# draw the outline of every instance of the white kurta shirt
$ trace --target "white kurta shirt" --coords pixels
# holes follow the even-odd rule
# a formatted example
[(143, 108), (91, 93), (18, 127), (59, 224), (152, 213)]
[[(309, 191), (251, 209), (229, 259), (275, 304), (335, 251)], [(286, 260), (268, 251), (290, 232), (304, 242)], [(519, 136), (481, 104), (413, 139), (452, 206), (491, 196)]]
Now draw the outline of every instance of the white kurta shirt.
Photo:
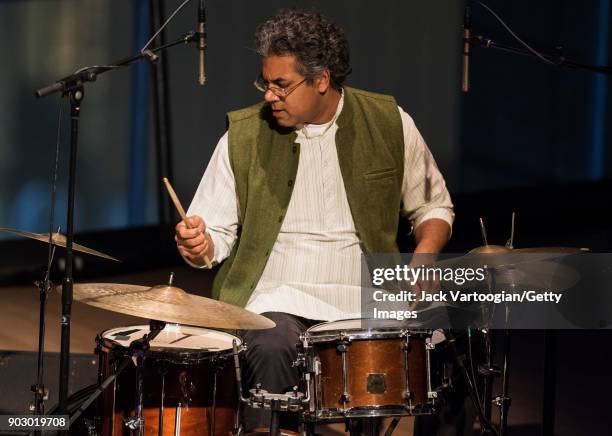
[[(330, 122), (322, 125), (306, 125), (297, 130), (297, 141), (300, 145), (299, 165), (286, 215), (261, 277), (245, 308), (257, 313), (272, 312), (285, 312), (311, 319), (327, 321), (360, 317), (361, 263), (361, 246), (349, 207), (336, 150), (335, 135), (338, 128), (336, 121), (344, 103), (342, 96), (335, 116)], [(402, 189), (403, 211), (415, 228), (426, 219), (439, 218), (452, 225), (454, 217), (451, 200), (443, 179), (430, 152), (410, 116), (398, 107), (401, 115), (405, 148), (405, 163)], [(203, 217), (215, 246), (214, 262), (220, 262), (227, 258), (236, 240), (239, 225), (238, 200), (236, 195), (234, 178), (229, 159), (227, 132), (220, 140), (205, 172), (187, 214)]]

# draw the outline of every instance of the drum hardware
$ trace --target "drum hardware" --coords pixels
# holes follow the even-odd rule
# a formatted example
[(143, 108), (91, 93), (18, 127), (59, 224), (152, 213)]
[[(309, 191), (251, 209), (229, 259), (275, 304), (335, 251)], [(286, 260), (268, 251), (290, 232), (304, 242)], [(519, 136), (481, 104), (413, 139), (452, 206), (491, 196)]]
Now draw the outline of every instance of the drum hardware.
[[(431, 387), (432, 381), (426, 374), (430, 372), (431, 358), (427, 361), (426, 339), (432, 335), (431, 331), (408, 330), (389, 325), (378, 328), (361, 328), (361, 320), (346, 320), (314, 325), (302, 335), (295, 366), (300, 366), (304, 383), (312, 397), (309, 406), (304, 413), (307, 422), (332, 421), (343, 420), (347, 422), (364, 419), (368, 421), (376, 418), (434, 413), (437, 394)], [(361, 426), (357, 421), (349, 426)]]
[(478, 372), (480, 376), (486, 377), (497, 376), (501, 375), (501, 371), (497, 365), (493, 364), (490, 366), (482, 364), (478, 366)]
[(408, 406), (411, 410), (413, 407), (412, 403), (413, 395), (410, 389), (411, 384), (410, 381), (409, 360), (410, 346), (410, 336), (406, 331), (405, 336), (405, 344), (403, 345), (404, 363), (404, 368), (406, 383), (405, 398), (408, 403)]
[(71, 426), (87, 408), (116, 378), (120, 373), (132, 363), (136, 364), (137, 378), (137, 391), (136, 416), (128, 418), (125, 422), (125, 425), (132, 430), (137, 430), (137, 434), (142, 435), (144, 423), (142, 416), (143, 392), (142, 365), (144, 358), (144, 354), (150, 347), (150, 343), (164, 328), (166, 323), (162, 321), (150, 320), (149, 326), (150, 332), (142, 337), (131, 342), (128, 350), (128, 355), (118, 367), (115, 373), (107, 377), (96, 389), (82, 404), (73, 415), (70, 416), (69, 422)]
[[(34, 233), (10, 228), (0, 227), (0, 232), (10, 233), (18, 236), (47, 243), (49, 248), (49, 252), (47, 266), (42, 279), (34, 283), (39, 291), (39, 331), (38, 348), (37, 371), (37, 380), (35, 384), (31, 385), (30, 389), (34, 394), (34, 400), (29, 406), (29, 410), (39, 415), (44, 414), (44, 401), (48, 400), (49, 390), (43, 385), (44, 371), (44, 366), (43, 362), (44, 348), (46, 304), (47, 298), (49, 293), (53, 287), (53, 283), (50, 280), (50, 274), (55, 254), (56, 247), (61, 247), (66, 248), (67, 240), (66, 236), (60, 233), (60, 228), (54, 233)], [(111, 260), (118, 261), (117, 259), (99, 251), (91, 249), (82, 245), (72, 243), (72, 250), (89, 254)], [(51, 195), (55, 194), (54, 188)]]
[(391, 436), (399, 423), (400, 419), (396, 417), (394, 417), (389, 424), (388, 428), (387, 429), (384, 434), (384, 436)]
[[(115, 382), (111, 389), (101, 395), (98, 402), (98, 435), (105, 436), (131, 434), (132, 428), (136, 432), (142, 430), (148, 435), (173, 434), (183, 436), (201, 435), (206, 436), (226, 436), (231, 433), (238, 434), (236, 411), (238, 402), (233, 385), (235, 381), (229, 362), (232, 339), (242, 348), (239, 338), (224, 332), (194, 327), (169, 324), (150, 345), (135, 368), (120, 372), (124, 364), (132, 358), (128, 345), (133, 338), (141, 335), (150, 328), (145, 325), (116, 328), (104, 331), (99, 335), (97, 352), (100, 356), (99, 380), (111, 379)], [(142, 395), (134, 390), (133, 386), (142, 386)], [(219, 385), (230, 389), (219, 389)]]
[(160, 402), (160, 411), (158, 421), (158, 428), (163, 430), (164, 426), (164, 413), (165, 391), (165, 380), (167, 372), (168, 372), (166, 367), (165, 362), (163, 362), (158, 372), (160, 373), (161, 379)]
[[(281, 436), (281, 430), (279, 426), (280, 416), (280, 412), (302, 412), (310, 402), (310, 393), (308, 390), (306, 395), (298, 390), (298, 386), (294, 386), (292, 391), (283, 394), (271, 393), (262, 388), (261, 383), (257, 383), (255, 389), (250, 389), (248, 398), (243, 396), (240, 369), (240, 363), (238, 359), (237, 349), (237, 345), (234, 341), (233, 345), (234, 353), (234, 368), (236, 373), (238, 397), (243, 404), (256, 409), (263, 409), (271, 411), (271, 417), (269, 431), (269, 436)], [(293, 364), (293, 366), (303, 365), (306, 360), (305, 356), (301, 356)]]
[[(431, 351), (435, 348), (435, 344), (431, 343), (431, 338), (425, 338), (425, 348), (426, 364), (428, 368), (431, 368)], [(433, 400), (437, 399), (438, 395), (438, 392), (433, 390), (432, 389), (431, 371), (427, 371), (427, 390), (428, 388), (427, 395), (428, 399)]]
[(68, 97), (70, 104), (70, 114), (71, 118), (68, 172), (68, 192), (66, 208), (66, 266), (62, 289), (61, 341), (60, 352), (59, 391), (59, 404), (58, 413), (65, 414), (67, 410), (69, 368), (71, 311), (73, 300), (73, 253), (75, 196), (76, 188), (77, 153), (79, 132), (79, 126), (84, 98), (85, 83), (96, 81), (99, 75), (122, 67), (126, 67), (144, 59), (152, 63), (158, 61), (158, 53), (178, 45), (198, 40), (198, 32), (190, 31), (176, 40), (159, 47), (150, 48), (144, 47), (136, 54), (105, 65), (99, 65), (81, 68), (68, 76), (62, 78), (47, 86), (36, 90), (35, 94), (37, 98), (44, 98), (59, 92), (64, 97)]
[[(180, 436), (181, 424), (182, 407), (182, 403), (178, 402), (176, 409), (175, 420), (175, 430), (174, 435), (176, 436)], [(160, 434), (162, 430), (163, 429), (160, 429)]]
[(341, 355), (342, 367), (342, 394), (339, 400), (343, 405), (346, 409), (346, 403), (350, 402), (350, 396), (348, 390), (348, 371), (347, 352), (350, 341), (343, 339), (336, 347), (338, 351)]

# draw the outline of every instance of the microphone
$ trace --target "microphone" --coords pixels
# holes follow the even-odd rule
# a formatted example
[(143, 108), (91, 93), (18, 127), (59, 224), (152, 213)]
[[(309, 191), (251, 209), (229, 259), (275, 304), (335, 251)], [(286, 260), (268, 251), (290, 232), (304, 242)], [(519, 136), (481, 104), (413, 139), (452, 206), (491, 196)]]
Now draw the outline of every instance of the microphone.
[(463, 49), (462, 72), (462, 92), (469, 92), (469, 67), (470, 45), (470, 33), (471, 27), (470, 18), (470, 7), (466, 7), (464, 13), (463, 36)]
[(204, 85), (206, 81), (205, 68), (205, 51), (206, 45), (205, 36), (205, 15), (204, 0), (199, 0), (198, 13), (198, 46), (197, 46), (199, 54), (199, 64), (198, 85)]

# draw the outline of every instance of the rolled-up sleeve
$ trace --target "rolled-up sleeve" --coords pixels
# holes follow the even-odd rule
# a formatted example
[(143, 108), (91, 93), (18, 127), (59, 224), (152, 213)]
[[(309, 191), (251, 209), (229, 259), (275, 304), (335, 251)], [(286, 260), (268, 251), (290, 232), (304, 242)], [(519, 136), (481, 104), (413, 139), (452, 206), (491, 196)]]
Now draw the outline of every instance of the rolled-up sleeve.
[[(219, 263), (228, 257), (236, 240), (239, 223), (238, 212), (238, 202), (236, 193), (234, 176), (229, 159), (228, 135), (227, 131), (220, 139), (202, 178), (186, 215), (198, 215), (205, 221), (208, 233), (213, 241), (215, 248), (214, 256), (212, 262)], [(190, 265), (195, 266), (191, 262), (187, 261)]]
[(415, 230), (422, 222), (435, 218), (445, 220), (452, 227), (454, 219), (453, 205), (443, 177), (439, 170), (431, 153), (412, 119), (403, 109), (399, 108), (402, 121), (405, 151), (403, 184), (402, 189), (403, 212), (410, 221)]

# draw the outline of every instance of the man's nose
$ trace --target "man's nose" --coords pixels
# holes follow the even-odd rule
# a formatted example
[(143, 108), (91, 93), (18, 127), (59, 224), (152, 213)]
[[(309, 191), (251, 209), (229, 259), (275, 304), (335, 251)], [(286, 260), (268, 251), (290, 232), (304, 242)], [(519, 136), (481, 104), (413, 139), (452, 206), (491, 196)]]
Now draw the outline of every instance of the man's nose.
[(268, 88), (264, 94), (264, 100), (269, 103), (275, 102), (280, 100), (280, 98), (269, 89)]

